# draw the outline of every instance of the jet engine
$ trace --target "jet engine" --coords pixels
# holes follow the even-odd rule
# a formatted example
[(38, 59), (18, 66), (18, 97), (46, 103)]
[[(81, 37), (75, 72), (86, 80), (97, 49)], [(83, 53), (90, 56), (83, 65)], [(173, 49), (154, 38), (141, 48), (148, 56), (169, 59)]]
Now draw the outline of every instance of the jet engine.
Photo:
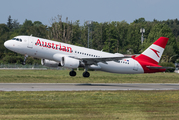
[(61, 66), (68, 68), (78, 68), (80, 65), (80, 61), (76, 59), (68, 57), (69, 56), (65, 56), (61, 58)]
[(58, 62), (46, 59), (41, 59), (41, 64), (48, 67), (57, 67), (62, 65)]

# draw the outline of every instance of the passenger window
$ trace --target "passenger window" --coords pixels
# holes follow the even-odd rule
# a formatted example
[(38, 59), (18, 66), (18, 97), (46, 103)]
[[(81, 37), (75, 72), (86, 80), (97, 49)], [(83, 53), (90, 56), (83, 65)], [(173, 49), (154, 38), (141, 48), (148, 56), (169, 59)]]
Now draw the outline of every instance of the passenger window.
[(20, 42), (22, 42), (22, 39), (20, 39)]

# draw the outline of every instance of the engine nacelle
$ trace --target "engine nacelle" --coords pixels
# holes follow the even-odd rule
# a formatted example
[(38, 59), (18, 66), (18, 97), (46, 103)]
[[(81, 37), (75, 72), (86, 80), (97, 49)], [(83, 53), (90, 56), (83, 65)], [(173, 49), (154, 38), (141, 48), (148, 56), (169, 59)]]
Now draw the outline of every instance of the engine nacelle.
[(78, 68), (80, 65), (80, 61), (76, 59), (68, 57), (69, 56), (65, 56), (61, 58), (61, 66), (68, 68)]
[(62, 57), (64, 57), (64, 55), (60, 54), (56, 53), (58, 54), (54, 54), (53, 57), (53, 59), (56, 61), (61, 62)]
[(48, 67), (57, 67), (62, 65), (58, 62), (46, 59), (41, 59), (41, 64)]

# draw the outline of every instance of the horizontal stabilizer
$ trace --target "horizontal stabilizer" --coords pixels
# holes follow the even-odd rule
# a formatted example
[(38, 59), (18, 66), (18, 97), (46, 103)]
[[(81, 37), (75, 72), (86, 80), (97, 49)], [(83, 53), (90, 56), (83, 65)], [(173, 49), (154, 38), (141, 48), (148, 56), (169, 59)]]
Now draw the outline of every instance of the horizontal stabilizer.
[(173, 67), (164, 67), (160, 66), (162, 67), (154, 66), (146, 66), (147, 68), (152, 69), (176, 69)]

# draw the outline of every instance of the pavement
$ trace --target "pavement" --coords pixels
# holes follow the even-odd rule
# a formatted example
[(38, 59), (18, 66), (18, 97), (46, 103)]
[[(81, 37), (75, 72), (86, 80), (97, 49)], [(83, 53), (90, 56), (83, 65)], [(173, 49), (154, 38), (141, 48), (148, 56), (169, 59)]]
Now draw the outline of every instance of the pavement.
[(0, 91), (108, 91), (127, 90), (179, 90), (179, 84), (175, 83), (164, 83), (166, 84), (160, 83), (0, 83)]

